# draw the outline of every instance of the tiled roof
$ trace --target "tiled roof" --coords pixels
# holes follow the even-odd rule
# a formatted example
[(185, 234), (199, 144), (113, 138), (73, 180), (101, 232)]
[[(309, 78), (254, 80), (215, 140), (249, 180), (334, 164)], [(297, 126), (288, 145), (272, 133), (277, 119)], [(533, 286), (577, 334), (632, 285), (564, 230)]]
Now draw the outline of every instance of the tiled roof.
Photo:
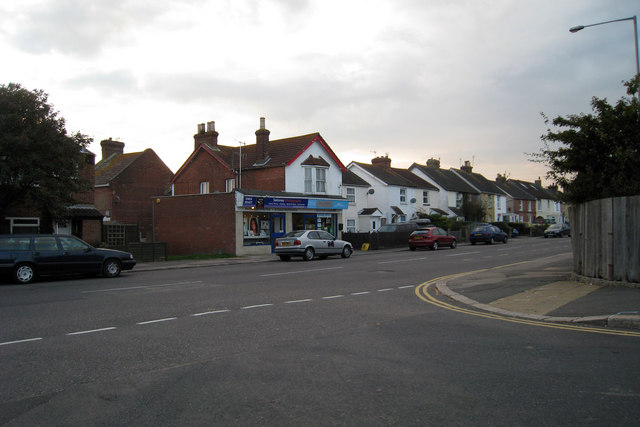
[(342, 174), (342, 185), (359, 186), (363, 186), (368, 187), (371, 185), (367, 181), (363, 179), (348, 169)]
[[(277, 167), (286, 166), (298, 158), (303, 153), (305, 149), (315, 141), (321, 143), (331, 157), (344, 171), (344, 166), (331, 149), (322, 138), (320, 134), (318, 132), (310, 134), (270, 141), (269, 140), (267, 148), (268, 157), (266, 163), (258, 152), (257, 144), (234, 147), (219, 145), (212, 146), (207, 144), (202, 144), (191, 154), (190, 159), (200, 150), (205, 150), (212, 155), (217, 157), (231, 169), (238, 169), (241, 165), (242, 170)], [(189, 163), (188, 159), (174, 177), (174, 181), (180, 174), (180, 171)]]
[(140, 152), (136, 153), (132, 153), (113, 155), (106, 159), (102, 160), (95, 165), (95, 185), (104, 185), (108, 184), (141, 156), (145, 152)]
[(536, 197), (527, 191), (525, 187), (511, 180), (507, 180), (502, 182), (496, 182), (496, 185), (501, 188), (504, 192), (514, 199), (519, 200), (536, 200)]
[(493, 182), (489, 180), (480, 174), (471, 172), (471, 173), (462, 170), (456, 169), (452, 169), (454, 171), (468, 181), (482, 193), (491, 194), (495, 194), (504, 195), (503, 191)]
[(478, 194), (478, 191), (452, 171), (438, 168), (428, 167), (425, 165), (421, 165), (414, 163), (411, 167), (415, 167), (435, 181), (440, 186), (447, 191), (472, 194)]
[(524, 181), (516, 180), (508, 180), (515, 185), (519, 186), (525, 191), (531, 194), (537, 199), (546, 199), (553, 200), (557, 199), (557, 195), (541, 186), (534, 183)]
[(420, 188), (438, 190), (433, 185), (405, 169), (394, 168), (357, 162), (352, 162), (388, 185), (404, 187)]

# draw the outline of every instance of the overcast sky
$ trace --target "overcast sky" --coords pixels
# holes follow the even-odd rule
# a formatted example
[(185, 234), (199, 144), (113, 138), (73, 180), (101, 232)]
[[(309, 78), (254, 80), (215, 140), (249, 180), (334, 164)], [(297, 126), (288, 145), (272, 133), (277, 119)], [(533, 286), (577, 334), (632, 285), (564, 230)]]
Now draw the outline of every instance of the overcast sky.
[(374, 156), (388, 154), (394, 167), (405, 168), (433, 157), (441, 159), (441, 167), (457, 167), (468, 159), (476, 171), (493, 180), (499, 173), (530, 182), (547, 173), (542, 165), (530, 162), (528, 153), (539, 152), (546, 127), (541, 112), (551, 117), (591, 111), (590, 100), (593, 95), (615, 102), (626, 93), (621, 83), (635, 75), (635, 46), (632, 20), (596, 26), (571, 35), (569, 27), (640, 15), (638, 0), (477, 0), (2, 0), (0, 7), (0, 84), (19, 83), (29, 90), (40, 89), (49, 94), (49, 101), (66, 121), (69, 133), (79, 131), (95, 139), (90, 148), (101, 159), (100, 141), (111, 137), (125, 143), (125, 153), (152, 148), (175, 173), (191, 153), (197, 124), (215, 120), (220, 144), (236, 146), (241, 142), (253, 144), (260, 117), (265, 117), (271, 140), (319, 132), (346, 166), (351, 161), (369, 162)]

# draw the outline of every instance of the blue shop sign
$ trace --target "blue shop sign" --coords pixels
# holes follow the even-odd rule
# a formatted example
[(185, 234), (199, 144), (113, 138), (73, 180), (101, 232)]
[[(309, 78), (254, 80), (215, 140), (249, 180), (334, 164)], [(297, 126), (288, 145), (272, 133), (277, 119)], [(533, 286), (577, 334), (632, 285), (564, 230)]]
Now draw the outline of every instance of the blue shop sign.
[(313, 209), (348, 209), (348, 200), (313, 199), (297, 198), (275, 197), (244, 196), (243, 207), (268, 208), (290, 208)]

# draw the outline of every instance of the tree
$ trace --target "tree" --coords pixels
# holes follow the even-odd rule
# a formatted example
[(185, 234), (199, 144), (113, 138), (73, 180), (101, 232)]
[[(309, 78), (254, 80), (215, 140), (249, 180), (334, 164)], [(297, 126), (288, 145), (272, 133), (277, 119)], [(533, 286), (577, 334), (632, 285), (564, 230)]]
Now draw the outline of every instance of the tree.
[[(615, 106), (610, 105), (606, 99), (593, 98), (591, 103), (593, 114), (570, 115), (566, 118), (561, 116), (554, 118), (551, 124), (561, 129), (555, 132), (550, 129), (541, 138), (544, 142), (544, 147), (541, 152), (532, 154), (534, 161), (546, 164), (550, 168), (546, 176), (563, 188), (565, 201), (576, 203), (603, 198), (636, 195), (640, 194), (640, 110), (637, 96), (633, 96), (638, 92), (640, 74), (633, 79), (623, 84), (627, 87), (627, 96), (620, 99)], [(560, 147), (555, 149), (551, 146), (555, 143), (561, 143)], [(550, 120), (543, 114), (546, 125)]]
[(85, 160), (83, 154), (91, 139), (79, 132), (68, 136), (64, 121), (47, 101), (49, 96), (40, 90), (29, 91), (18, 84), (11, 83), (7, 85), (0, 85), (0, 218), (4, 218), (7, 209), (11, 206), (21, 206), (41, 210), (44, 216), (54, 219), (64, 218), (68, 206), (74, 204), (74, 194), (80, 193), (89, 189), (89, 183), (78, 176)]
[(472, 199), (468, 194), (464, 194), (463, 197), (461, 209), (464, 217), (467, 221), (476, 222), (480, 222), (484, 221), (485, 217), (485, 210), (482, 204), (474, 201)]

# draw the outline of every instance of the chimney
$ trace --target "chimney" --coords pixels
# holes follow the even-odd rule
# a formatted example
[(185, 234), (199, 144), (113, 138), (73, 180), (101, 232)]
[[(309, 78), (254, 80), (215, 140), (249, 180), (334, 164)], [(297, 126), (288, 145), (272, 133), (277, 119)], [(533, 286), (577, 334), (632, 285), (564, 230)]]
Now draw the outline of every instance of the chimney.
[(535, 185), (539, 187), (542, 187), (542, 182), (540, 177), (538, 177), (538, 179), (534, 181)]
[(261, 116), (260, 121), (260, 128), (255, 132), (256, 138), (256, 147), (257, 151), (256, 156), (257, 156), (256, 161), (258, 163), (266, 163), (269, 156), (269, 139), (270, 131), (265, 128), (265, 118)]
[(112, 138), (108, 138), (110, 139), (101, 141), (102, 153), (102, 160), (105, 160), (114, 154), (119, 155), (123, 154), (124, 146), (125, 144), (122, 142), (112, 140)]
[(198, 124), (197, 129), (197, 133), (194, 137), (194, 150), (198, 148), (201, 144), (205, 143), (212, 147), (216, 147), (218, 143), (218, 137), (219, 133), (215, 131), (215, 121), (211, 121), (206, 123), (206, 129), (204, 123)]
[(375, 158), (371, 160), (371, 164), (375, 166), (380, 166), (386, 168), (391, 168), (391, 159), (390, 159), (387, 154), (386, 156), (380, 156)]
[(472, 173), (473, 166), (472, 168), (470, 161), (466, 160), (464, 166), (462, 166), (460, 167), (461, 171), (469, 173)]
[(498, 173), (497, 175), (496, 182), (501, 183), (506, 183), (507, 179), (506, 175), (502, 175)]
[(440, 160), (433, 158), (431, 158), (427, 160), (426, 165), (429, 168), (436, 168), (436, 169), (440, 168)]

